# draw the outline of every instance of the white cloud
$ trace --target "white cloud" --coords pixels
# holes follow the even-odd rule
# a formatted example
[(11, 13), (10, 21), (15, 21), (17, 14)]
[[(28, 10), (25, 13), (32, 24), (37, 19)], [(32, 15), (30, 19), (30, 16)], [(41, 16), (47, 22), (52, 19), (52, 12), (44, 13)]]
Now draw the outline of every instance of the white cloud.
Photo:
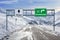
[[(35, 3), (36, 5), (32, 6), (34, 8), (34, 7), (46, 7), (46, 8), (54, 8), (55, 9), (55, 8), (60, 8), (60, 0), (34, 0), (35, 2), (37, 2)], [(31, 2), (34, 2), (31, 0)], [(36, 3), (37, 3), (37, 4)]]
[(1, 1), (0, 3), (5, 4), (9, 4), (19, 1), (17, 0), (12, 0), (10, 1)]

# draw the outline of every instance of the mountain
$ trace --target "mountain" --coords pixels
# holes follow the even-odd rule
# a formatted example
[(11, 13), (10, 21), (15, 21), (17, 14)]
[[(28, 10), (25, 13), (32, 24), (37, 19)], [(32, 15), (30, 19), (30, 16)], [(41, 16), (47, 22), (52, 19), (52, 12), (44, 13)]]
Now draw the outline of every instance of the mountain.
[(6, 10), (1, 8), (0, 9), (0, 13), (6, 14)]
[[(48, 27), (53, 24), (53, 16), (41, 17), (30, 16), (26, 16), (20, 17), (22, 16), (16, 17), (18, 16), (12, 16), (14, 17), (10, 16), (8, 18), (8, 30), (9, 32), (6, 31), (6, 13), (4, 9), (0, 9), (0, 39), (4, 37), (5, 35), (6, 37), (6, 33), (13, 32), (15, 30), (20, 29), (27, 26), (27, 24), (33, 24), (46, 25), (50, 25)], [(59, 16), (60, 12), (60, 11), (55, 13), (56, 14), (55, 17), (56, 17), (55, 22), (56, 23), (55, 26), (60, 26), (60, 14)], [(53, 12), (49, 12), (48, 15), (54, 15)]]
[(59, 11), (55, 13), (55, 24), (56, 26), (60, 26), (60, 11)]

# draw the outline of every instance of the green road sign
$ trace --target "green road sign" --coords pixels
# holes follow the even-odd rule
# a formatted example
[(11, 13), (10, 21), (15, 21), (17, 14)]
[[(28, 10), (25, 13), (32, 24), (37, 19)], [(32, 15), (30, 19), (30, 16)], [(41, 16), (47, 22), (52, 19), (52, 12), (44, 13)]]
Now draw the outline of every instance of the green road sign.
[(46, 16), (47, 14), (47, 9), (45, 8), (35, 8), (35, 16)]

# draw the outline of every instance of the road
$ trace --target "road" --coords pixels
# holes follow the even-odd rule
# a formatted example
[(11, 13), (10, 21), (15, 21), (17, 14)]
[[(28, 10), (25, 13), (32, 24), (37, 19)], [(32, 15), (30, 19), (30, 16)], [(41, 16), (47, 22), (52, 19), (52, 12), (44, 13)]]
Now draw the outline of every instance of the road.
[(53, 35), (45, 32), (41, 30), (34, 27), (32, 28), (33, 36), (34, 40), (60, 40), (60, 36)]
[[(60, 36), (58, 36), (51, 34), (39, 29), (36, 27), (30, 27), (32, 28), (28, 28), (23, 31), (25, 32), (32, 32), (32, 37), (33, 39), (32, 40), (60, 40)], [(13, 34), (11, 34), (13, 35), (9, 37), (9, 40), (15, 40), (15, 39), (18, 40), (28, 40), (28, 37), (28, 36), (21, 38), (23, 39), (19, 39), (20, 37), (19, 38), (20, 35), (19, 30), (17, 33)], [(27, 35), (29, 33), (25, 34)], [(16, 39), (17, 37), (18, 37), (18, 39)], [(18, 33), (19, 35), (17, 36)], [(23, 33), (22, 32), (22, 34), (23, 34)], [(30, 40), (32, 39), (29, 39)], [(15, 36), (16, 36), (16, 37), (15, 37)]]

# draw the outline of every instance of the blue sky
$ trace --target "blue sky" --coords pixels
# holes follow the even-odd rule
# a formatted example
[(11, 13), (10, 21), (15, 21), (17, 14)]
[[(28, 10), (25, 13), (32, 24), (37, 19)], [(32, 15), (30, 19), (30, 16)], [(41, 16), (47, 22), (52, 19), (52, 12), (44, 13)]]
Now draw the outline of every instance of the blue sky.
[(46, 8), (44, 7), (49, 8), (59, 8), (60, 6), (60, 0), (0, 0), (0, 8), (34, 8), (39, 7), (43, 7)]

